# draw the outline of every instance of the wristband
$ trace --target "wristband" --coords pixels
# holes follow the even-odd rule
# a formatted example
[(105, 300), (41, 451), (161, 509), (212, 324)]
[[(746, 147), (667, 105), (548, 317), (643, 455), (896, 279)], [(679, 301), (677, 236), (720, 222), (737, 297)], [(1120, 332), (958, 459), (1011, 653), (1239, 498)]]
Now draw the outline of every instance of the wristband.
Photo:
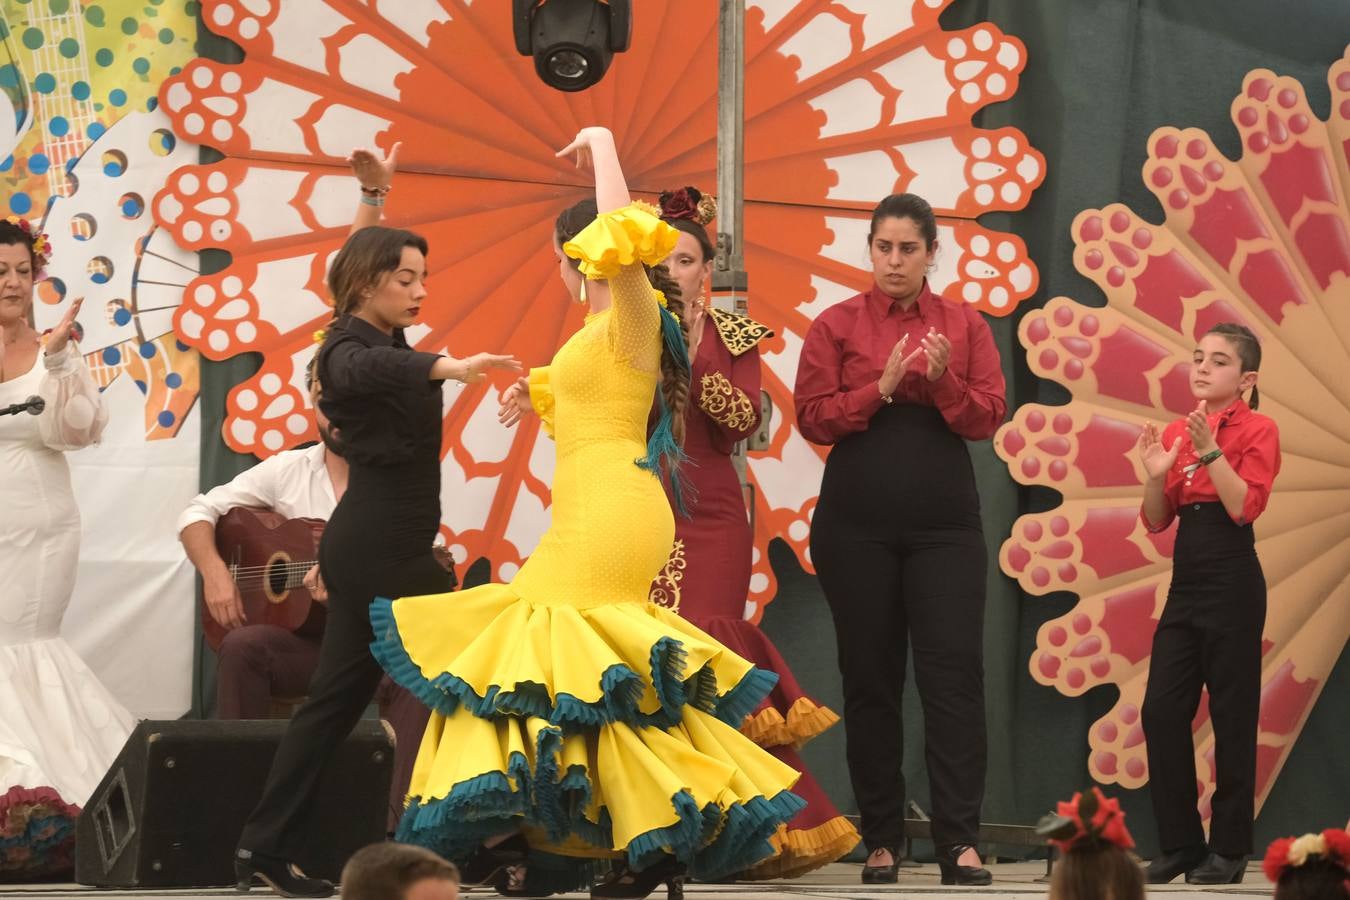
[(382, 207), (386, 204), (382, 195), (371, 195), (363, 193), (360, 199), (361, 204), (377, 207)]
[(1223, 450), (1218, 447), (1201, 457), (1198, 461), (1201, 466), (1208, 466), (1213, 462), (1223, 457)]
[(379, 196), (381, 197), (390, 192), (390, 186), (388, 185), (381, 187), (368, 187), (361, 184), (360, 191), (363, 195), (372, 196)]

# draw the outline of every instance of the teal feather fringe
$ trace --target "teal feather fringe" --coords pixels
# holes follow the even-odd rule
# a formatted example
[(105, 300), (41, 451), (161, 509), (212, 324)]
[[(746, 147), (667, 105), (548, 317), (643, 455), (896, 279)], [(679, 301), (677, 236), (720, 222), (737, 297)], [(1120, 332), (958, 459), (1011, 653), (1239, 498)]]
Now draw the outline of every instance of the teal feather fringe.
[[(664, 473), (669, 482), (677, 510), (681, 516), (689, 516), (688, 508), (696, 498), (692, 487), (680, 475), (680, 467), (689, 460), (673, 436), (673, 412), (667, 405), (663, 394), (658, 388), (656, 395), (659, 412), (658, 423), (648, 439), (646, 455), (635, 461), (639, 467), (660, 477)], [(690, 363), (685, 340), (680, 322), (669, 310), (662, 308), (660, 317), (663, 342), (677, 364), (686, 374), (690, 372)]]

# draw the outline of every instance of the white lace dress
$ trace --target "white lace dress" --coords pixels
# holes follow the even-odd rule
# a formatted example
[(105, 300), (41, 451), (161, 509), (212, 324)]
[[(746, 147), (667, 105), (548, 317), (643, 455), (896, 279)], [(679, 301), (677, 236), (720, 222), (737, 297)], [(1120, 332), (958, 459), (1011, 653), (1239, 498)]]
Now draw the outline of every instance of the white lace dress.
[(80, 518), (64, 453), (97, 442), (108, 416), (78, 349), (69, 344), (61, 353), (40, 356), (28, 374), (0, 384), (0, 408), (21, 402), (38, 393), (47, 403), (41, 415), (0, 416), (0, 878), (52, 860), (68, 842), (70, 807), (83, 806), (122, 746), (136, 722), (60, 636), (60, 626), (74, 586), (80, 541)]

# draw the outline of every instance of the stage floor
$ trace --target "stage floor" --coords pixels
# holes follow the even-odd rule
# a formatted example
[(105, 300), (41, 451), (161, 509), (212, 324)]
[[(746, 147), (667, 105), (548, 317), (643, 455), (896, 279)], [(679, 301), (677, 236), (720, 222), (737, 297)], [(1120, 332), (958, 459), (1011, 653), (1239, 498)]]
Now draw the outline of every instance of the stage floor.
[[(805, 877), (788, 881), (730, 884), (687, 884), (685, 894), (703, 900), (770, 900), (774, 898), (848, 900), (904, 896), (908, 899), (928, 896), (950, 900), (980, 900), (998, 896), (1039, 897), (1045, 896), (1044, 862), (1020, 862), (991, 865), (995, 883), (987, 888), (942, 887), (936, 865), (902, 869), (898, 885), (866, 886), (859, 884), (860, 864), (836, 863)], [(0, 897), (31, 898), (35, 900), (93, 900), (96, 896), (119, 900), (190, 898), (201, 900), (241, 897), (232, 888), (116, 891), (66, 884), (55, 883), (28, 885), (0, 884)], [(1185, 900), (1232, 897), (1239, 895), (1270, 896), (1272, 891), (1256, 862), (1249, 864), (1244, 884), (1207, 888), (1191, 887), (1180, 881), (1171, 885), (1150, 887), (1150, 894), (1185, 893)], [(487, 900), (499, 896), (492, 891), (473, 891), (466, 895)], [(257, 887), (249, 896), (261, 900), (272, 895)], [(653, 894), (653, 900), (664, 900), (664, 890)], [(585, 894), (568, 894), (566, 898), (585, 898)]]

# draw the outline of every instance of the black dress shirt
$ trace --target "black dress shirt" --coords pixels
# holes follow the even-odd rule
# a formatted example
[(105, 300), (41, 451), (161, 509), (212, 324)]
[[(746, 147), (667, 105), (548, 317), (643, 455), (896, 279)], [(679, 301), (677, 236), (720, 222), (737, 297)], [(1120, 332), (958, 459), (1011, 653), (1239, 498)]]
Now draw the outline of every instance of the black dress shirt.
[(319, 354), (317, 370), (321, 389), (320, 406), (332, 424), (344, 456), (351, 464), (384, 467), (414, 463), (439, 463), (442, 416), (442, 381), (429, 379), (430, 370), (440, 355), (411, 349), (399, 328), (389, 336), (359, 317), (346, 316), (333, 323)]

